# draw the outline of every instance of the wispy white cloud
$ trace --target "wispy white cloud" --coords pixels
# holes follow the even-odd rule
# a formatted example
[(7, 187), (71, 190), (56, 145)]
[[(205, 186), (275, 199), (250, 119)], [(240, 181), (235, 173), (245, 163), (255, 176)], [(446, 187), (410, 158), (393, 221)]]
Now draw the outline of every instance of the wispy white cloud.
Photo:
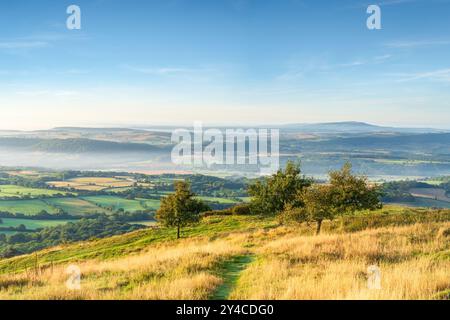
[(400, 5), (404, 4), (409, 3), (420, 1), (421, 0), (388, 0), (377, 3), (380, 6), (387, 6)]
[(382, 7), (385, 6), (391, 6), (400, 5), (423, 1), (424, 0), (387, 0), (383, 1), (378, 1), (380, 2), (372, 1), (368, 1), (361, 3), (361, 2), (354, 5), (351, 5), (350, 8), (366, 8), (370, 5), (376, 4), (377, 5)]
[(352, 67), (359, 66), (367, 64), (367, 61), (360, 60), (356, 60), (354, 61), (353, 61), (349, 63), (338, 64), (337, 66), (340, 67)]
[(390, 54), (384, 54), (386, 55), (377, 56), (373, 59), (376, 61), (382, 61), (392, 58), (392, 55)]
[(405, 48), (424, 47), (435, 46), (444, 45), (448, 45), (450, 44), (450, 40), (419, 40), (417, 41), (398, 41), (390, 42), (385, 44), (386, 47), (395, 48)]
[(16, 92), (17, 95), (29, 97), (52, 96), (63, 97), (71, 96), (75, 96), (79, 94), (79, 92), (71, 90), (31, 90), (29, 91), (20, 91)]
[(161, 77), (173, 80), (177, 80), (199, 82), (209, 82), (215, 79), (223, 77), (223, 69), (216, 67), (200, 67), (196, 68), (182, 67), (147, 67), (127, 65), (122, 65), (121, 67), (126, 70), (132, 72), (155, 77)]
[(413, 81), (418, 80), (428, 80), (444, 82), (450, 82), (450, 68), (445, 68), (447, 69), (442, 69), (430, 71), (423, 72), (409, 73), (403, 73), (389, 74), (389, 76), (399, 77), (398, 81), (401, 82)]
[(0, 50), (8, 51), (13, 52), (18, 52), (47, 47), (59, 41), (63, 41), (68, 39), (73, 40), (85, 40), (90, 38), (83, 34), (79, 34), (72, 36), (68, 37), (67, 34), (61, 33), (42, 33), (38, 34), (34, 34), (27, 36), (19, 37), (11, 39), (3, 39), (0, 43)]
[(334, 71), (338, 72), (345, 69), (350, 68), (354, 68), (376, 64), (380, 64), (385, 62), (389, 59), (392, 58), (392, 54), (386, 54), (382, 55), (364, 59), (356, 59), (352, 61), (340, 63), (330, 64), (325, 62), (317, 63), (317, 61), (311, 61), (307, 63), (302, 63), (299, 65), (291, 64), (285, 72), (275, 77), (275, 80), (280, 81), (288, 81), (299, 80), (305, 77), (309, 74), (316, 73), (321, 73)]
[(450, 0), (387, 0), (383, 1), (367, 1), (358, 3), (355, 5), (350, 6), (350, 8), (366, 8), (370, 5), (376, 4), (377, 5), (381, 7), (389, 6), (393, 6), (404, 5), (415, 3), (424, 3), (429, 4), (430, 2), (439, 3), (446, 3), (450, 2)]
[(172, 67), (162, 67), (155, 68), (141, 67), (125, 66), (125, 69), (136, 72), (144, 74), (163, 76), (166, 76), (183, 74), (192, 73), (196, 71), (193, 69), (184, 68)]
[(16, 49), (23, 49), (40, 48), (48, 46), (48, 42), (42, 41), (8, 41), (6, 42), (0, 42), (0, 49), (7, 49), (11, 50)]

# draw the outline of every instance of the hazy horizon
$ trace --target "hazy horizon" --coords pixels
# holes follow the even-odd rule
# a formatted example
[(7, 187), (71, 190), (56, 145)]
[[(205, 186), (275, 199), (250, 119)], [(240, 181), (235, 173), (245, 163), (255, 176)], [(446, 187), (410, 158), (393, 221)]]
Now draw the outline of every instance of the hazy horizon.
[[(19, 131), (24, 132), (52, 130), (58, 128), (66, 128), (107, 129), (111, 129), (115, 128), (124, 129), (149, 130), (167, 127), (171, 128), (179, 126), (180, 127), (193, 127), (194, 123), (184, 122), (162, 122), (160, 123), (151, 123), (147, 124), (139, 123), (115, 123), (81, 124), (70, 124), (70, 123), (52, 126), (41, 126), (29, 128), (20, 127), (10, 128), (6, 128), (0, 127), (0, 131)], [(258, 123), (246, 122), (238, 123), (234, 122), (206, 123), (201, 123), (205, 127), (217, 127), (221, 128), (228, 127), (253, 127), (257, 128), (282, 126), (293, 125), (314, 125), (340, 123), (362, 123), (375, 126), (386, 127), (412, 129), (425, 129), (446, 130), (450, 130), (450, 125), (446, 126), (412, 125), (405, 125), (393, 123), (376, 123), (368, 121), (346, 120), (340, 121), (303, 122), (277, 122)]]
[(146, 126), (166, 124), (190, 124), (197, 120), (207, 123), (316, 123), (355, 120), (388, 126), (449, 128), (450, 120), (450, 42), (449, 1), (417, 0), (381, 2), (382, 30), (370, 30), (366, 27), (367, 3), (361, 0), (339, 2), (295, 1), (291, 0), (258, 2), (251, 0), (199, 1), (191, 2), (182, 0), (164, 1), (75, 1), (81, 9), (81, 30), (68, 30), (66, 26), (67, 8), (73, 2), (42, 0), (37, 1), (20, 0), (0, 5), (0, 129), (41, 129), (65, 126)]

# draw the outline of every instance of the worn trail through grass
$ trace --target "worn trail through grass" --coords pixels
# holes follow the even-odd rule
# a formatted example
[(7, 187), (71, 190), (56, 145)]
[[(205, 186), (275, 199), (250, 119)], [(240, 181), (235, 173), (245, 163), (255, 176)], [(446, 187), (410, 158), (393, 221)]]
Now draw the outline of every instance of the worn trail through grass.
[(253, 254), (248, 254), (246, 255), (239, 255), (224, 263), (222, 270), (221, 275), (223, 282), (216, 290), (211, 297), (212, 300), (227, 300), (230, 294), (234, 288), (237, 282), (242, 271), (246, 269), (247, 265), (254, 261), (255, 257)]

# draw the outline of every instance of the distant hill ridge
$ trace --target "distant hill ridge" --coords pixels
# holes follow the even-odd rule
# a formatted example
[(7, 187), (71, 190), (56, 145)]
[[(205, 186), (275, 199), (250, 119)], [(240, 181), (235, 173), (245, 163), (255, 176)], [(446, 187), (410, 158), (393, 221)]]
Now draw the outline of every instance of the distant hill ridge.
[(21, 149), (25, 151), (34, 151), (60, 153), (85, 153), (89, 152), (93, 153), (118, 152), (146, 152), (163, 151), (163, 148), (143, 143), (122, 143), (109, 141), (86, 139), (82, 138), (78, 139), (52, 139), (30, 138), (0, 138), (0, 147), (8, 148)]
[(345, 121), (343, 122), (329, 122), (325, 123), (305, 124), (288, 124), (281, 126), (282, 129), (286, 129), (295, 131), (296, 130), (304, 132), (318, 133), (323, 132), (362, 133), (384, 132), (407, 133), (431, 133), (450, 132), (447, 130), (431, 128), (405, 128), (395, 127), (381, 126), (367, 123), (363, 122), (351, 121)]

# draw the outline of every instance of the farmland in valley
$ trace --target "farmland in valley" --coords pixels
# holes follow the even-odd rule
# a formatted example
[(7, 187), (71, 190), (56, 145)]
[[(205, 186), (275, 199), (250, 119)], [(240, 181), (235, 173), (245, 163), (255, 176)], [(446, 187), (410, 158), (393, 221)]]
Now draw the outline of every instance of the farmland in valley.
[(56, 190), (52, 190), (41, 188), (31, 188), (15, 185), (0, 185), (0, 198), (11, 198), (15, 197), (28, 196), (32, 198), (37, 197), (48, 196), (63, 195), (67, 195), (68, 192)]
[(45, 211), (49, 213), (56, 213), (57, 209), (47, 204), (44, 200), (40, 200), (36, 199), (37, 200), (0, 200), (0, 211), (13, 213), (16, 214), (18, 213), (30, 216), (36, 215), (42, 211)]
[(431, 199), (437, 200), (439, 201), (450, 202), (450, 197), (447, 196), (446, 190), (439, 188), (412, 188), (414, 189), (410, 189), (410, 193), (415, 197)]
[(71, 215), (76, 216), (82, 216), (87, 214), (104, 213), (108, 213), (108, 211), (89, 202), (80, 198), (54, 198), (50, 199), (47, 199), (46, 202), (55, 208), (59, 208)]
[(140, 210), (144, 210), (146, 209), (139, 200), (131, 200), (122, 198), (115, 196), (89, 196), (87, 197), (83, 197), (82, 199), (87, 201), (100, 207), (115, 211), (120, 209), (131, 212)]
[(131, 187), (135, 182), (134, 180), (128, 177), (80, 177), (78, 178), (74, 178), (63, 181), (51, 181), (47, 183), (50, 186), (58, 188), (69, 188), (77, 190), (97, 191), (104, 190), (110, 188), (116, 188)]
[[(21, 225), (25, 226), (27, 230), (32, 230), (64, 224), (74, 220), (32, 220), (28, 219), (6, 218), (2, 218), (2, 224), (0, 224), (0, 228), (5, 228), (14, 227), (16, 228)], [(1, 231), (0, 229), (0, 233), (14, 233), (14, 231)]]

